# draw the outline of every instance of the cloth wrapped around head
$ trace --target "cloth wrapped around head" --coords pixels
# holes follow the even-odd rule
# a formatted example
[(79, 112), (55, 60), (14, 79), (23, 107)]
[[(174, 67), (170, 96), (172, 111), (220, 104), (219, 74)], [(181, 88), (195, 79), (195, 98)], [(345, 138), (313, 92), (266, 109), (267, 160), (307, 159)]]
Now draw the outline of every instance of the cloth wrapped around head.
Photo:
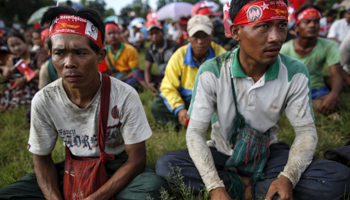
[(225, 33), (226, 37), (231, 36), (229, 27), (232, 23), (237, 25), (244, 26), (258, 24), (264, 22), (279, 20), (284, 20), (288, 21), (288, 15), (287, 4), (282, 0), (259, 0), (247, 4), (243, 6), (232, 21), (229, 16), (230, 4), (226, 3), (224, 5), (224, 19)]
[(316, 9), (312, 7), (308, 8), (304, 10), (296, 16), (296, 20), (297, 18), (296, 24), (299, 24), (302, 20), (312, 18), (316, 18), (320, 19), (321, 17), (321, 13)]
[(64, 15), (59, 15), (53, 19), (50, 28), (50, 37), (56, 34), (66, 33), (73, 34), (81, 35), (86, 37), (93, 41), (98, 47), (103, 48), (101, 33), (98, 29), (93, 23), (88, 20), (78, 16), (71, 15), (67, 15), (63, 14)]

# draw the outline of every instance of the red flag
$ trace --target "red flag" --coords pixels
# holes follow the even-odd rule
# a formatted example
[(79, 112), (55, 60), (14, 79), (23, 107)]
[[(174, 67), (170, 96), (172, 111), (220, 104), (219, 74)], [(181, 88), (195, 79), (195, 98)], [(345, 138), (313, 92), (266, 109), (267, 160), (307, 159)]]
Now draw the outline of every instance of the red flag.
[(229, 3), (224, 3), (223, 8), (223, 20), (225, 32), (225, 35), (227, 38), (231, 38), (230, 26), (232, 23), (232, 21), (229, 15), (230, 5)]
[(154, 11), (150, 11), (147, 15), (146, 17), (147, 21), (158, 20), (157, 15), (158, 14)]
[(305, 4), (305, 0), (289, 0), (289, 4), (292, 5), (295, 11), (303, 5)]
[(98, 67), (100, 73), (101, 72), (108, 70), (107, 69), (106, 59), (103, 59), (105, 60), (101, 63), (100, 63)]
[(35, 75), (32, 69), (21, 59), (15, 64), (15, 67), (25, 76), (28, 82), (32, 79), (33, 79)]

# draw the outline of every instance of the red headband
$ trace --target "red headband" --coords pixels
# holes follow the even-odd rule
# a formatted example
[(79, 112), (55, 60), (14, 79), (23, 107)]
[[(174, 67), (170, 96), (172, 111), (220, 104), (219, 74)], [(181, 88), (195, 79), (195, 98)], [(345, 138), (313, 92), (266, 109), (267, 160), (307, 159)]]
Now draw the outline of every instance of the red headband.
[(49, 35), (50, 29), (48, 28), (46, 29), (44, 29), (40, 34), (41, 43), (44, 44), (46, 38), (50, 36)]
[(299, 24), (302, 20), (312, 18), (321, 18), (321, 16), (320, 12), (316, 9), (312, 7), (308, 8), (304, 10), (300, 13), (298, 14), (296, 24)]
[(211, 11), (210, 7), (202, 7), (201, 9), (200, 7), (196, 14), (204, 15), (208, 16), (209, 15), (213, 15), (215, 14)]
[(113, 30), (119, 31), (121, 29), (115, 24), (111, 23), (107, 23), (105, 26), (105, 31), (107, 32)]
[(66, 33), (73, 34), (81, 35), (86, 37), (93, 41), (93, 42), (101, 48), (103, 48), (101, 33), (98, 29), (93, 23), (86, 19), (82, 18), (78, 16), (70, 15), (59, 15), (51, 22), (50, 31), (50, 37), (56, 34)]
[(263, 22), (279, 20), (284, 20), (288, 21), (288, 12), (286, 3), (282, 0), (273, 1), (263, 0), (258, 0), (245, 5), (238, 13), (234, 19), (232, 23), (242, 26), (258, 24)]

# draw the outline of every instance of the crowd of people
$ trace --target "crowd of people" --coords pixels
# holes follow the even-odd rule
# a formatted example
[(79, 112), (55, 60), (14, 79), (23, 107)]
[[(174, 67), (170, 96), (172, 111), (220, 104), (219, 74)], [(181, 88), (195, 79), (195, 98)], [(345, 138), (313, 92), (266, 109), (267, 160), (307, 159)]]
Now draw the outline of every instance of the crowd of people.
[[(51, 199), (133, 199), (160, 198), (160, 188), (168, 188), (165, 179), (169, 177), (172, 166), (179, 166), (186, 186), (194, 189), (194, 195), (205, 188), (213, 199), (307, 199), (344, 199), (350, 194), (350, 170), (345, 164), (313, 157), (318, 141), (314, 112), (319, 112), (335, 120), (342, 118), (337, 111), (341, 105), (339, 94), (350, 85), (350, 7), (344, 8), (342, 17), (338, 17), (338, 11), (332, 9), (326, 13), (310, 3), (302, 5), (294, 12), (295, 20), (289, 22), (287, 2), (283, 0), (232, 0), (228, 11), (232, 23), (230, 27), (230, 38), (226, 38), (223, 22), (207, 6), (200, 6), (192, 17), (170, 22), (169, 27), (155, 18), (144, 23), (134, 22), (129, 29), (115, 21), (104, 23), (96, 11), (84, 8), (77, 10), (65, 6), (50, 8), (42, 17), (41, 24), (43, 28), (21, 33), (17, 31), (1, 32), (0, 65), (0, 112), (9, 111), (21, 105), (31, 105), (28, 120), (31, 124), (27, 149), (33, 154), (35, 173), (0, 189), (0, 199), (46, 198)], [(186, 126), (187, 149), (167, 152), (158, 159), (154, 172), (146, 164), (146, 152), (145, 141), (151, 137), (152, 133), (138, 94), (139, 90), (150, 90), (155, 95), (151, 105), (152, 115), (157, 123), (163, 126), (170, 124), (177, 130)], [(106, 178), (94, 191), (83, 181), (97, 172), (91, 171), (84, 173), (75, 171), (73, 160), (86, 160), (92, 158), (102, 161)], [(278, 123), (284, 112), (294, 129), (295, 138), (291, 147), (277, 140)], [(51, 153), (56, 144), (58, 135), (62, 138), (66, 147), (65, 161), (53, 163)], [(145, 51), (145, 62), (142, 68), (139, 62), (139, 51)], [(210, 140), (206, 141), (206, 133), (210, 126), (211, 132)], [(324, 75), (324, 67), (329, 67), (330, 75)], [(153, 64), (159, 69), (157, 74), (152, 73)], [(151, 44), (145, 48), (147, 37)], [(170, 182), (175, 187), (179, 186), (177, 182)]]

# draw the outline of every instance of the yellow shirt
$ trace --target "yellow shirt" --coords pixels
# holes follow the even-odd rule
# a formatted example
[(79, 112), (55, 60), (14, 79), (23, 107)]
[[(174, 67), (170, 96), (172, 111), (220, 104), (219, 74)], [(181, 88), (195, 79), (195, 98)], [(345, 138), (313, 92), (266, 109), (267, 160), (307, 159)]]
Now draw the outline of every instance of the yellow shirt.
[[(139, 59), (137, 51), (134, 47), (128, 44), (123, 43), (124, 47), (121, 52), (119, 56), (114, 61), (115, 56), (112, 52), (110, 47), (107, 47), (107, 58), (106, 56), (107, 61), (106, 63), (109, 71), (113, 73), (110, 75), (114, 76), (116, 72), (117, 73), (126, 73), (137, 70), (138, 68)], [(112, 66), (111, 68), (110, 64), (111, 62)]]
[[(165, 75), (162, 81), (160, 89), (160, 95), (163, 99), (165, 104), (170, 111), (176, 115), (177, 115), (177, 112), (185, 107), (185, 101), (189, 103), (191, 101), (192, 93), (199, 66), (198, 67), (192, 57), (191, 44), (189, 44), (179, 48), (172, 56), (168, 62), (165, 71)], [(206, 60), (213, 58), (227, 51), (216, 43), (212, 42)]]

